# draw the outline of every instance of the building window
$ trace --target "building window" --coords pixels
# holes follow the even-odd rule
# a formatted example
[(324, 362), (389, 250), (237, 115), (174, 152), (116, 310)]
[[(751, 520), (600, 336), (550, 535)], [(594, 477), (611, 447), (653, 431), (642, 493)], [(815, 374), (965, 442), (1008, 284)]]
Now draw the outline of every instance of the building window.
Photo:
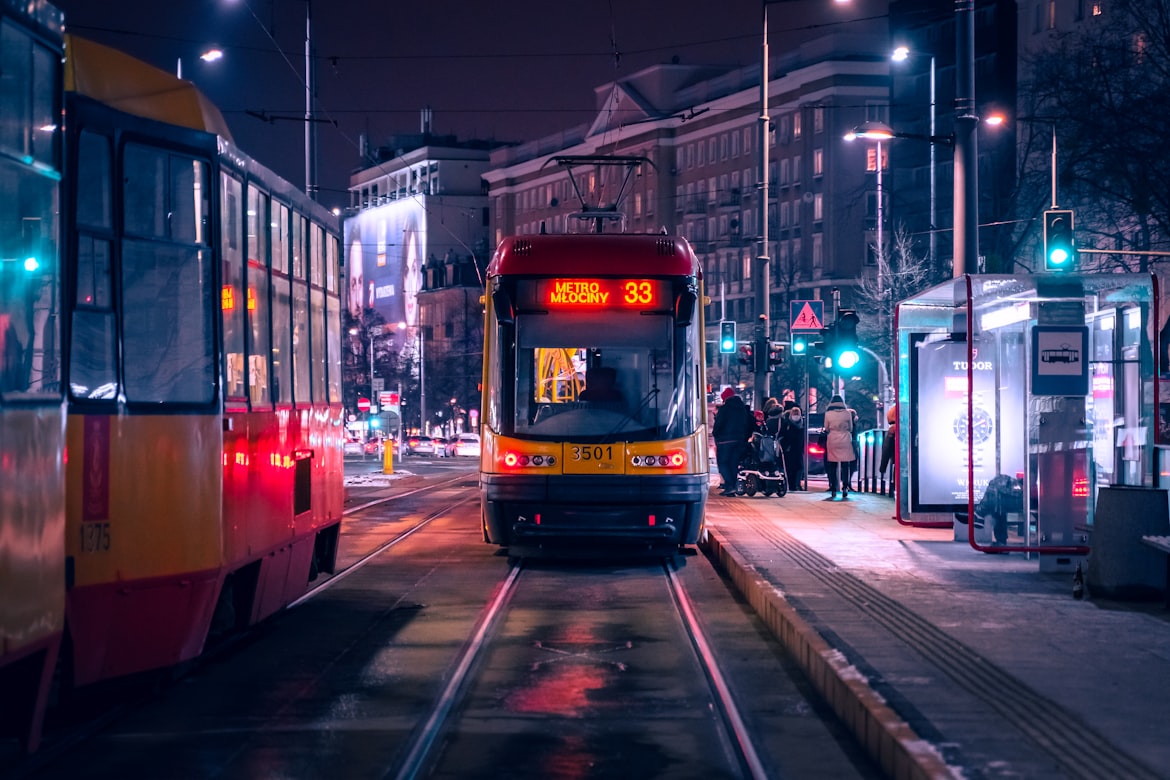
[(705, 164), (704, 159), (704, 143), (700, 141), (696, 143), (695, 157), (696, 167), (701, 167)]
[(752, 147), (751, 141), (752, 135), (752, 128), (745, 128), (743, 131), (743, 154), (750, 154)]
[(792, 181), (794, 186), (800, 186), (802, 183), (803, 175), (801, 155), (795, 155), (792, 159)]
[(780, 204), (780, 228), (786, 228), (789, 226), (791, 218), (791, 203), (787, 201)]
[(814, 177), (819, 177), (823, 175), (823, 149), (815, 149), (813, 152), (813, 173)]
[(717, 160), (716, 153), (716, 139), (713, 137), (708, 140), (708, 154), (707, 156), (710, 163), (714, 164)]
[(823, 234), (814, 234), (812, 238), (812, 254), (813, 252), (812, 262), (813, 268), (818, 271), (823, 268)]
[(814, 129), (814, 133), (822, 133), (824, 130), (824, 106), (817, 106), (813, 108)]
[(646, 214), (651, 217), (654, 213), (654, 202), (655, 204), (654, 196), (655, 194), (653, 188), (648, 188), (646, 195)]
[(738, 156), (739, 152), (739, 136), (738, 132), (734, 131), (730, 135), (730, 156), (733, 157)]
[(779, 174), (778, 183), (782, 186), (787, 186), (790, 181), (790, 161), (787, 157), (779, 161)]
[(802, 131), (802, 116), (799, 108), (792, 116), (792, 136), (794, 140), (800, 139)]
[(634, 197), (634, 201), (633, 208), (635, 216), (640, 216), (642, 213), (642, 193), (635, 193)]
[(819, 222), (823, 220), (823, 193), (815, 193), (813, 204), (813, 217), (814, 221)]

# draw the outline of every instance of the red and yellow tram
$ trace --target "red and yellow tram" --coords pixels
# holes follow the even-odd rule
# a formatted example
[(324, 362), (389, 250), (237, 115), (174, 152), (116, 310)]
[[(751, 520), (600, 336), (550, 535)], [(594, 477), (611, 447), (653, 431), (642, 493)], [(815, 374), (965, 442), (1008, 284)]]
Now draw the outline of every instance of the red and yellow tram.
[(62, 653), (66, 680), (79, 685), (176, 664), (199, 656), (210, 636), (252, 625), (301, 596), (320, 571), (332, 571), (343, 504), (343, 422), (340, 379), (340, 259), (336, 217), (232, 145), (218, 112), (187, 83), (94, 43), (70, 38), (67, 47), (66, 307), (67, 370), (66, 643)]
[(17, 737), (29, 751), (37, 747), (53, 672), (63, 632), (65, 608), (65, 531), (64, 478), (65, 410), (62, 391), (60, 222), (58, 217), (62, 168), (61, 124), (63, 27), (61, 13), (47, 3), (0, 0), (0, 68), (5, 86), (0, 91), (0, 264), (0, 734)]
[(701, 269), (685, 239), (660, 235), (517, 235), (501, 242), (487, 272), (481, 492), (484, 541), (518, 548), (558, 540), (593, 540), (654, 546), (695, 544), (702, 532), (708, 477)]

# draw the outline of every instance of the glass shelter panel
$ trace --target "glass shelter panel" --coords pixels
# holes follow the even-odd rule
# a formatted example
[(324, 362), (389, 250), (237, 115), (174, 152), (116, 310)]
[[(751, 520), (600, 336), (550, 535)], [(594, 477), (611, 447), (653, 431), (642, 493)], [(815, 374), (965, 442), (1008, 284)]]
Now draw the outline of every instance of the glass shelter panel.
[(899, 442), (899, 517), (924, 520), (952, 515), (965, 522), (969, 508), (974, 508), (977, 543), (1049, 551), (1067, 551), (1085, 543), (1099, 485), (1150, 485), (1152, 481), (1153, 411), (1153, 280), (1147, 275), (1113, 275), (1084, 276), (971, 276), (948, 282), (901, 303), (898, 308), (899, 426), (912, 434)]

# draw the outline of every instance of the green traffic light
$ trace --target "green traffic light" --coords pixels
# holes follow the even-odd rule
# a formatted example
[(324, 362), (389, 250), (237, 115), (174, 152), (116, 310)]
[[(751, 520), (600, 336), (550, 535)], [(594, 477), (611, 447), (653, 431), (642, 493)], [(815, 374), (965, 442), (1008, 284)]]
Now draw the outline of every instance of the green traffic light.
[(858, 352), (851, 349), (845, 349), (837, 357), (837, 365), (841, 368), (846, 370), (855, 367), (860, 360)]
[(802, 336), (795, 336), (792, 341), (792, 350), (793, 354), (805, 354), (807, 350), (807, 339)]
[(1050, 262), (1055, 265), (1060, 265), (1066, 262), (1069, 257), (1069, 253), (1063, 248), (1054, 248), (1050, 253), (1049, 258)]

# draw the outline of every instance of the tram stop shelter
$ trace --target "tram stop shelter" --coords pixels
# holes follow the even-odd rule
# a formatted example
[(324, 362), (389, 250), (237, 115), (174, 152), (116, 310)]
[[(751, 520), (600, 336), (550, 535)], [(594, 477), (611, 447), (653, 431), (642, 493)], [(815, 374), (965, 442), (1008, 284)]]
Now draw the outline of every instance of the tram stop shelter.
[(899, 303), (895, 313), (898, 419), (897, 461), (896, 519), (907, 526), (954, 527), (956, 536), (979, 551), (1037, 553), (1041, 570), (1072, 569), (1089, 553), (1099, 490), (1118, 485), (1152, 487), (1157, 430), (1155, 348), (1160, 320), (1156, 278), (1148, 274), (1097, 274), (1089, 275), (964, 275)]

